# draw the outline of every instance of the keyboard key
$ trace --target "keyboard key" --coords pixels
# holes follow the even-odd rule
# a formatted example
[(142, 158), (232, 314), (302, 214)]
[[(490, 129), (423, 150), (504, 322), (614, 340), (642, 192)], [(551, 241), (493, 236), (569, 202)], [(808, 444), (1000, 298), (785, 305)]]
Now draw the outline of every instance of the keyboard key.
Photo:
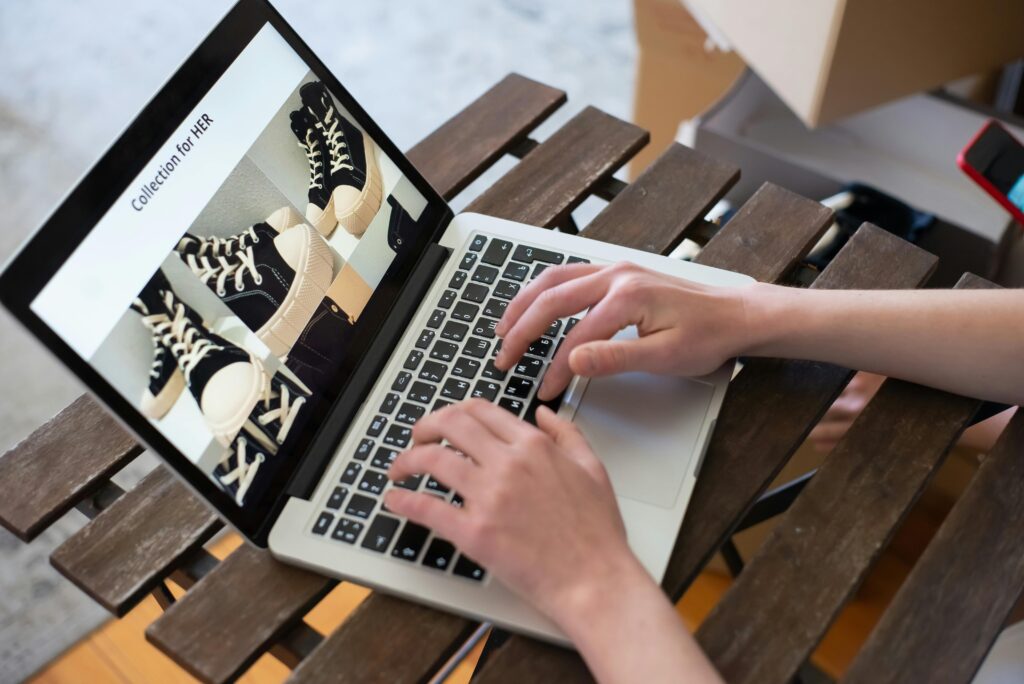
[(403, 423), (409, 425), (415, 424), (425, 413), (425, 409), (421, 406), (406, 402), (402, 404), (395, 418), (396, 422)]
[(488, 359), (482, 373), (483, 377), (496, 380), (502, 380), (506, 377), (507, 373), (506, 371), (500, 371), (495, 367), (493, 359)]
[(388, 470), (399, 453), (395, 450), (389, 449), (385, 447), (379, 447), (373, 457), (371, 464), (374, 467), (383, 470)]
[(525, 403), (521, 400), (508, 397), (502, 397), (498, 403), (499, 406), (509, 411), (515, 415), (520, 416), (525, 405)]
[(494, 319), (485, 318), (481, 317), (476, 323), (473, 330), (473, 334), (478, 336), (487, 338), (489, 339), (495, 336), (494, 330), (498, 321)]
[(502, 277), (522, 282), (526, 279), (530, 271), (529, 265), (515, 262), (509, 262), (502, 273)]
[(553, 338), (557, 336), (562, 324), (562, 320), (556, 320), (551, 324), (545, 332), (543, 336), (551, 337)]
[(443, 571), (448, 568), (455, 553), (455, 548), (451, 543), (443, 539), (435, 537), (429, 545), (424, 555), (422, 562), (424, 566)]
[(338, 522), (332, 534), (333, 539), (345, 542), (350, 544), (354, 544), (363, 528), (363, 524), (359, 522), (342, 518)]
[(349, 490), (345, 487), (339, 486), (335, 487), (326, 504), (327, 509), (336, 510), (340, 509)]
[(393, 392), (387, 394), (381, 404), (379, 411), (384, 414), (390, 414), (394, 409), (396, 407), (399, 400), (399, 395)]
[(458, 358), (452, 369), (452, 375), (462, 378), (472, 379), (480, 368), (480, 362), (463, 356)]
[(419, 373), (419, 378), (426, 381), (436, 383), (441, 382), (447, 373), (448, 367), (444, 364), (433, 361), (426, 361)]
[(460, 289), (465, 282), (467, 277), (467, 272), (459, 270), (455, 272), (452, 276), (449, 282), (448, 287), (456, 290)]
[(408, 384), (412, 377), (410, 373), (404, 371), (399, 373), (392, 385), (391, 389), (396, 392), (402, 392)]
[(477, 283), (492, 284), (497, 279), (499, 272), (496, 268), (482, 264), (476, 268), (472, 276), (472, 281)]
[(476, 358), (484, 358), (487, 354), (490, 344), (487, 340), (475, 337), (470, 337), (466, 343), (463, 351), (467, 355)]
[(566, 262), (568, 264), (579, 263), (583, 263), (587, 264), (591, 263), (589, 259), (587, 259), (575, 256), (569, 256)]
[(413, 349), (409, 354), (404, 364), (404, 368), (408, 370), (415, 370), (418, 366), (423, 357), (423, 352), (419, 350)]
[(452, 405), (452, 402), (446, 401), (442, 399), (438, 399), (431, 408), (431, 412), (435, 412), (444, 408), (448, 406)]
[(368, 519), (376, 504), (376, 500), (368, 497), (354, 493), (346, 509), (344, 514), (364, 519)]
[(374, 440), (367, 438), (363, 438), (361, 441), (354, 454), (354, 458), (361, 461), (365, 460), (371, 454), (374, 444)]
[(378, 437), (387, 423), (387, 419), (383, 416), (377, 415), (371, 422), (367, 432), (370, 437)]
[(461, 496), (457, 493), (454, 493), (450, 502), (450, 504), (457, 508), (461, 508), (464, 502)]
[(455, 321), (448, 321), (441, 332), (441, 336), (442, 338), (456, 342), (461, 342), (465, 337), (469, 329), (468, 324)]
[(519, 398), (526, 398), (534, 386), (534, 381), (513, 377), (508, 382), (505, 390), (505, 394)]
[(499, 266), (503, 265), (511, 250), (512, 246), (511, 242), (495, 238), (490, 241), (481, 259), (483, 263)]
[(531, 279), (534, 279), (541, 275), (542, 272), (551, 265), (544, 263), (537, 263), (531, 275)]
[(481, 380), (476, 383), (471, 397), (478, 398), (482, 398), (488, 401), (494, 401), (496, 398), (500, 390), (500, 386), (496, 383), (485, 380)]
[(430, 354), (430, 358), (446, 362), (450, 362), (454, 359), (458, 352), (458, 346), (452, 343), (439, 340), (435, 344)]
[(542, 337), (529, 345), (526, 353), (544, 358), (547, 358), (554, 345), (553, 341), (548, 338)]
[(480, 566), (461, 553), (452, 571), (454, 575), (478, 581), (484, 580), (485, 572)]
[(430, 318), (427, 323), (427, 327), (432, 329), (436, 329), (440, 326), (443, 321), (445, 317), (444, 311), (437, 309), (432, 313)]
[(563, 254), (538, 248), (531, 247), (524, 245), (518, 245), (514, 251), (512, 257), (515, 260), (530, 263), (534, 261), (543, 262), (549, 264), (561, 264), (565, 258)]
[(441, 494), (446, 494), (451, 490), (450, 489), (432, 477), (428, 477), (425, 489), (434, 492)]
[(449, 378), (442, 387), (441, 396), (454, 401), (459, 401), (464, 398), (469, 388), (469, 382), (455, 378)]
[(455, 305), (450, 317), (467, 322), (472, 322), (476, 317), (479, 310), (479, 306), (465, 301), (460, 301)]
[(362, 465), (360, 463), (350, 462), (346, 467), (340, 478), (340, 484), (350, 485), (354, 483), (362, 469)]
[(488, 297), (489, 291), (486, 286), (476, 283), (472, 283), (467, 286), (462, 295), (462, 299), (476, 303), (482, 303)]
[(481, 235), (475, 235), (468, 248), (469, 251), (474, 252), (479, 252), (487, 242), (487, 238)]
[(416, 491), (423, 479), (424, 475), (414, 475), (394, 483), (396, 487), (404, 488), (412, 491)]
[(529, 357), (522, 357), (520, 361), (515, 365), (513, 372), (518, 375), (522, 375), (531, 378), (537, 378), (540, 372), (544, 367), (544, 362), (540, 359)]
[(358, 486), (358, 490), (372, 494), (377, 495), (382, 493), (388, 481), (387, 475), (371, 470), (367, 470), (364, 474)]
[(415, 347), (421, 349), (425, 349), (429, 346), (433, 339), (435, 334), (434, 330), (424, 330), (415, 343)]
[(508, 305), (508, 302), (494, 298), (490, 298), (486, 304), (483, 311), (483, 315), (499, 319), (503, 316)]
[(388, 431), (382, 440), (384, 444), (403, 448), (407, 446), (411, 438), (411, 428), (400, 425), (393, 425)]
[(496, 357), (501, 348), (503, 340), (502, 339), (498, 339), (495, 344), (494, 348), (491, 355)]
[(477, 255), (473, 253), (468, 253), (464, 255), (464, 256), (458, 268), (464, 270), (470, 270), (473, 266), (477, 259)]
[(431, 402), (437, 389), (436, 385), (418, 381), (413, 383), (407, 396), (410, 400), (426, 404)]
[(314, 524), (312, 531), (314, 534), (322, 536), (329, 530), (334, 519), (334, 515), (328, 512), (324, 511), (320, 515)]
[(457, 298), (457, 292), (450, 290), (446, 290), (442, 295), (439, 301), (438, 306), (442, 309), (446, 309), (450, 308)]
[(407, 521), (395, 544), (392, 554), (395, 557), (410, 561), (415, 561), (419, 555), (430, 533), (429, 529)]
[(513, 299), (518, 292), (521, 286), (518, 283), (507, 280), (501, 280), (494, 288), (493, 293), (495, 296), (505, 299)]
[(386, 551), (400, 523), (399, 520), (384, 515), (378, 514), (368, 528), (366, 535), (361, 545), (363, 548), (382, 553)]
[(578, 318), (571, 317), (567, 319), (563, 333), (563, 335), (568, 335), (571, 330), (580, 322)]

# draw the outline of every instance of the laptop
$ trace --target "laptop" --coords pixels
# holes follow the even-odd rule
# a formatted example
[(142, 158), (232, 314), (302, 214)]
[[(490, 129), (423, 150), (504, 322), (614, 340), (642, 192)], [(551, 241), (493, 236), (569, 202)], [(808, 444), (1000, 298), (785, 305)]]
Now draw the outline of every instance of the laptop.
[[(585, 313), (554, 322), (512, 370), (500, 373), (492, 363), (500, 343), (493, 328), (514, 295), (546, 268), (573, 262), (610, 263), (627, 260), (663, 273), (713, 285), (736, 286), (750, 282), (746, 276), (480, 215), (454, 212), (271, 6), (262, 0), (243, 0), (234, 6), (5, 268), (0, 278), (0, 301), (87, 385), (119, 420), (246, 538), (285, 561), (555, 642), (566, 641), (559, 629), (446, 540), (383, 509), (381, 496), (393, 485), (421, 491), (461, 506), (462, 498), (428, 473), (392, 485), (385, 474), (396, 455), (409, 445), (414, 422), (440, 407), (474, 396), (493, 402), (524, 420), (532, 420), (539, 382), (565, 336)], [(553, 407), (578, 425), (609, 472), (633, 550), (653, 577), (662, 578), (733, 369), (730, 363), (709, 376), (691, 379), (633, 373), (587, 381), (577, 377)]]

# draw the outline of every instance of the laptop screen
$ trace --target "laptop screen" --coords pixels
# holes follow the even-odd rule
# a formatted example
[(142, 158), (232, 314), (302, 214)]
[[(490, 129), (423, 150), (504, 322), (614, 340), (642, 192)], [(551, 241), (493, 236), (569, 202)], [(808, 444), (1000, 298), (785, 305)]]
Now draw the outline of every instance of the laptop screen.
[[(30, 310), (177, 451), (179, 470), (194, 469), (225, 496), (215, 496), (217, 505), (265, 509), (297, 465), (311, 437), (394, 298), (401, 281), (438, 226), (437, 198), (419, 177), (409, 178), (408, 164), (346, 94), (328, 86), (297, 50), (308, 51), (295, 39), (287, 40), (272, 23), (251, 21), (253, 9), (270, 14), (260, 3), (249, 3), (246, 42), (222, 62), (223, 71), (205, 91), (195, 94), (179, 73), (117, 144), (162, 130), (137, 174), (104, 180), (119, 185), (91, 229), (76, 231), (80, 239), (30, 301)], [(198, 99), (188, 114), (171, 123), (165, 119), (174, 97)], [(222, 24), (203, 46), (224, 38), (233, 27)]]

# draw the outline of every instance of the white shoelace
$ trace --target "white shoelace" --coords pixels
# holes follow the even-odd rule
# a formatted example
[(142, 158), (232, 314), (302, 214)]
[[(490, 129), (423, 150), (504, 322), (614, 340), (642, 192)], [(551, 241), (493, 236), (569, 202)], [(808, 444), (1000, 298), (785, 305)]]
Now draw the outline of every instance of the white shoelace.
[(246, 450), (248, 443), (244, 437), (240, 436), (235, 440), (236, 448), (235, 452), (227, 451), (220, 463), (227, 469), (233, 456), (236, 461), (235, 467), (219, 477), (219, 481), (225, 486), (229, 486), (238, 481), (238, 488), (235, 495), (236, 502), (241, 505), (247, 492), (253, 481), (260, 465), (265, 461), (265, 457), (262, 453), (257, 451), (251, 464), (246, 462)]
[[(306, 397), (297, 397), (293, 399), (287, 386), (281, 385), (280, 392), (273, 392), (268, 386), (263, 398), (263, 404), (264, 412), (259, 416), (258, 421), (260, 425), (265, 426), (274, 421), (280, 421), (280, 427), (275, 438), (280, 445), (286, 439), (289, 431), (296, 418), (299, 411), (306, 401)], [(278, 400), (278, 407), (271, 408), (273, 400)]]
[(166, 313), (147, 314), (142, 317), (142, 321), (165, 346), (169, 349), (176, 359), (187, 382), (194, 367), (210, 352), (223, 349), (205, 337), (200, 337), (200, 331), (185, 314), (185, 308), (183, 304), (175, 302), (173, 293), (165, 292), (165, 302), (168, 308), (176, 311), (173, 319)]
[(233, 277), (236, 292), (241, 292), (244, 288), (244, 274), (249, 273), (256, 285), (262, 284), (263, 279), (257, 268), (251, 245), (231, 255), (235, 261), (229, 261), (226, 256), (220, 256), (213, 258), (191, 254), (186, 255), (186, 263), (192, 271), (204, 284), (215, 278), (216, 292), (218, 296), (223, 297), (227, 296), (226, 285), (228, 277)]
[(322, 154), (319, 148), (319, 142), (313, 134), (312, 129), (307, 129), (305, 141), (298, 143), (299, 147), (305, 151), (310, 168), (310, 186), (323, 189), (323, 167)]
[(331, 158), (331, 174), (343, 169), (354, 170), (354, 166), (350, 163), (351, 157), (348, 151), (348, 146), (343, 133), (339, 126), (339, 117), (336, 113), (333, 106), (327, 108), (325, 120), (315, 123), (323, 132), (327, 141)]
[(191, 235), (182, 238), (179, 242), (178, 251), (184, 251), (187, 247), (189, 241), (196, 241), (199, 245), (195, 255), (200, 257), (208, 255), (215, 257), (229, 256), (237, 249), (244, 249), (261, 241), (255, 230), (255, 226), (251, 226), (239, 234), (226, 238), (222, 238), (214, 236), (203, 237)]

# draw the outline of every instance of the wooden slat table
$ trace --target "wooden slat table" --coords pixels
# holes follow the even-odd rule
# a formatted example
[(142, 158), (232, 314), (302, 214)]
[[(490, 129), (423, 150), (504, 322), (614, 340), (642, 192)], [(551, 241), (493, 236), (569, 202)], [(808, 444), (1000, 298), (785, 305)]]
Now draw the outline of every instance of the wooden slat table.
[[(108, 479), (141, 451), (90, 398), (83, 396), (0, 459), (0, 523), (27, 541), (75, 506), (93, 519), (52, 554), (54, 566), (112, 613), (122, 615), (153, 590), (168, 608), (147, 630), (147, 638), (190, 673), (205, 682), (231, 682), (267, 650), (294, 669), (290, 681), (425, 681), (434, 676), (479, 626), (470, 620), (374, 593), (330, 635), (320, 635), (303, 618), (338, 583), (276, 562), (266, 551), (244, 546), (219, 562), (203, 546), (223, 524), (162, 467), (125, 493)], [(544, 142), (529, 138), (531, 131), (566, 101), (565, 93), (514, 74), (507, 77), (409, 151), (409, 156), (446, 199), (457, 195), (505, 154), (521, 158), (512, 169), (468, 205), (469, 210), (538, 225), (573, 229), (572, 211), (593, 194), (610, 202), (581, 233), (595, 239), (666, 254), (688, 236), (704, 246), (697, 261), (774, 282), (808, 281), (800, 262), (833, 220), (829, 209), (766, 183), (720, 231), (703, 217), (740, 177), (737, 168), (673, 143), (636, 182), (626, 185), (611, 176), (647, 142), (647, 132), (591, 107), (584, 108)], [(856, 588), (977, 408), (979, 401), (888, 380), (697, 633), (697, 638), (728, 681), (789, 682)], [(943, 526), (846, 676), (851, 683), (904, 680), (969, 682), (1024, 585), (1024, 464), (1024, 418), (1016, 417)], [(732, 383), (662, 587), (677, 599), (729, 536), (848, 381), (853, 371), (821, 363), (757, 358), (748, 362)], [(810, 286), (816, 288), (913, 288), (923, 285), (937, 265), (935, 257), (866, 223)], [(496, 650), (476, 675), (482, 682), (587, 681), (590, 675), (576, 653), (514, 635)], [(169, 577), (188, 591), (171, 604), (162, 582)], [(969, 274), (957, 287), (991, 287)], [(950, 615), (957, 615), (958, 628), (947, 628)]]

